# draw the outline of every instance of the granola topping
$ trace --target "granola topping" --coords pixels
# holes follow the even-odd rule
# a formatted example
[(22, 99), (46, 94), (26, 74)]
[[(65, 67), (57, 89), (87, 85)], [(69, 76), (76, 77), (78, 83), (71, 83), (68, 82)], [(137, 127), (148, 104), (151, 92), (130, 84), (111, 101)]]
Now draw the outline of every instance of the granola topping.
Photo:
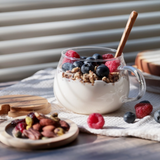
[[(101, 80), (104, 82), (109, 83), (113, 83), (119, 80), (119, 72), (118, 68), (121, 64), (119, 60), (114, 59), (114, 56), (110, 54), (106, 54), (102, 55), (97, 53), (95, 53), (90, 57), (82, 57), (76, 52), (72, 50), (68, 50), (65, 55), (66, 55), (72, 58), (67, 60), (65, 57), (64, 59), (61, 66), (60, 67), (62, 70), (62, 77), (67, 79), (74, 80), (78, 80), (83, 83), (90, 83), (93, 85), (96, 80)], [(74, 58), (79, 58), (76, 60), (72, 59)]]
[(107, 83), (113, 83), (119, 80), (119, 72), (113, 72), (109, 73), (109, 76), (107, 77), (103, 76), (105, 77), (99, 78), (93, 71), (89, 71), (89, 73), (86, 73), (84, 74), (81, 72), (79, 67), (75, 67), (77, 68), (74, 68), (70, 71), (62, 72), (62, 77), (65, 78), (73, 80), (80, 80), (80, 82), (85, 83), (91, 83), (93, 85), (96, 80), (101, 80)]

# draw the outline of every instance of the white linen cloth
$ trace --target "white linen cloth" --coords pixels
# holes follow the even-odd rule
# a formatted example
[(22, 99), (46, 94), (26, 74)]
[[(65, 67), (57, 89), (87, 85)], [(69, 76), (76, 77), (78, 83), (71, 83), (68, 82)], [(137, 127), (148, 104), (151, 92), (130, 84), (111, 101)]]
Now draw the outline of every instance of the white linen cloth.
[[(123, 136), (132, 136), (147, 139), (153, 140), (160, 141), (160, 124), (158, 123), (154, 120), (153, 115), (155, 111), (160, 109), (160, 94), (150, 93), (152, 92), (146, 92), (144, 96), (139, 101), (126, 103), (117, 111), (109, 114), (103, 115), (105, 120), (105, 124), (103, 128), (104, 129), (92, 129), (88, 127), (87, 122), (88, 115), (75, 114), (59, 106), (54, 96), (53, 89), (53, 83), (56, 70), (51, 68), (47, 68), (49, 69), (41, 70), (39, 71), (32, 76), (25, 79), (16, 84), (4, 89), (0, 91), (0, 96), (7, 95), (13, 95), (22, 94), (35, 95), (40, 96), (45, 98), (49, 101), (48, 102), (52, 104), (52, 109), (51, 113), (56, 112), (58, 112), (60, 117), (66, 118), (71, 120), (77, 124), (81, 132), (89, 132), (95, 134), (100, 134), (102, 135), (118, 137)], [(134, 107), (138, 102), (144, 100), (149, 100), (153, 106), (153, 109), (152, 114), (141, 119), (136, 119), (135, 123), (131, 124), (126, 123), (123, 119), (123, 115), (128, 111), (134, 112), (135, 113)], [(131, 85), (130, 88), (131, 88), (130, 97), (136, 96), (137, 94), (137, 89), (136, 85)], [(3, 117), (2, 115), (0, 118), (2, 119)]]

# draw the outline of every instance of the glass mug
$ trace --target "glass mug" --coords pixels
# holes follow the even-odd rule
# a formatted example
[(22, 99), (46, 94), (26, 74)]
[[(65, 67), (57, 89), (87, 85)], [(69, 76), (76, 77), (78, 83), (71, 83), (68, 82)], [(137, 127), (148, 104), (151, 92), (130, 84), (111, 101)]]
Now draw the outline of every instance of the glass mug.
[[(87, 62), (94, 63), (99, 63), (104, 64), (108, 61), (115, 61), (119, 63), (119, 67), (117, 69), (116, 73), (118, 77), (117, 81), (110, 83), (105, 82), (101, 79), (96, 80), (92, 83), (85, 83), (80, 77), (77, 79), (73, 78), (75, 73), (71, 73), (71, 71), (66, 71), (65, 73), (62, 69), (62, 66), (64, 58), (69, 59), (72, 63), (75, 61), (81, 61), (84, 63), (85, 59), (68, 57), (64, 54), (69, 50), (73, 50), (81, 56), (85, 56), (89, 57), (96, 53), (103, 55), (104, 54), (110, 53), (114, 55), (116, 52), (116, 50), (110, 48), (96, 47), (79, 47), (75, 48), (70, 48), (62, 51), (60, 60), (57, 69), (54, 81), (54, 94), (59, 104), (64, 107), (73, 112), (81, 114), (86, 114), (97, 113), (104, 114), (109, 113), (115, 111), (121, 107), (123, 103), (135, 101), (141, 98), (144, 94), (146, 90), (146, 86), (144, 78), (140, 71), (135, 68), (130, 66), (126, 66), (123, 56), (123, 53), (120, 57), (104, 60), (87, 60)], [(128, 97), (130, 90), (130, 83), (128, 74), (128, 70), (129, 71), (133, 72), (139, 84), (139, 91), (137, 96), (132, 98)]]

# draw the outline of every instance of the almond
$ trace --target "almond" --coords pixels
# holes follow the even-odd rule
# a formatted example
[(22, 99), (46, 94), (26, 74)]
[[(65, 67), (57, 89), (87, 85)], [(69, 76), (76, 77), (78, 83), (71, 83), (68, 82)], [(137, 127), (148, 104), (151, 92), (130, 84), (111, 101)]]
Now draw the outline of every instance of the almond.
[(34, 130), (31, 128), (27, 129), (29, 130), (25, 130), (24, 129), (23, 134), (30, 139), (35, 140), (37, 140), (41, 138), (41, 133), (38, 131)]
[(52, 125), (49, 125), (44, 127), (41, 129), (44, 131), (53, 131), (56, 127)]
[(41, 118), (39, 122), (41, 126), (54, 125), (56, 125), (57, 122), (51, 119), (46, 118), (42, 118), (42, 120)]
[(38, 123), (35, 124), (31, 127), (35, 130), (40, 131), (41, 129), (41, 125)]
[(43, 131), (41, 134), (45, 137), (51, 138), (56, 136), (54, 132), (50, 131)]

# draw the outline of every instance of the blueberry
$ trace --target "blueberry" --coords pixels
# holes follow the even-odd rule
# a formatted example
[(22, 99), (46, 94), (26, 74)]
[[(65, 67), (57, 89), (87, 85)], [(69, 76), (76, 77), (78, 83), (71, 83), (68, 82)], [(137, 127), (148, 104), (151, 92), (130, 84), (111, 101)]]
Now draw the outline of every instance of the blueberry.
[(149, 103), (149, 104), (151, 103), (147, 100), (145, 100), (138, 103)]
[[(95, 53), (92, 57), (96, 60), (103, 59), (101, 55), (97, 53)], [(102, 64), (100, 63), (102, 62), (97, 62), (98, 65)]]
[(79, 58), (83, 60), (81, 61), (84, 65), (84, 60), (88, 57), (82, 56)]
[(94, 65), (93, 67), (92, 63), (85, 63), (87, 64), (83, 64), (81, 68), (81, 72), (84, 73), (82, 74), (89, 73), (90, 69), (92, 71), (94, 71)]
[(154, 114), (154, 118), (156, 122), (160, 123), (160, 110), (157, 110)]
[(83, 64), (83, 62), (81, 61), (76, 61), (72, 64), (76, 67), (82, 68), (81, 67)]
[(103, 64), (101, 64), (101, 65), (97, 67), (96, 72), (97, 76), (101, 78), (105, 76), (106, 77), (108, 77), (109, 73), (109, 68)]
[(71, 63), (69, 70), (73, 70), (72, 69), (77, 67), (75, 66), (72, 64)]
[(87, 57), (85, 61), (84, 60), (85, 65), (86, 63), (90, 63), (95, 66), (96, 64), (96, 62), (91, 62), (92, 60), (96, 60), (92, 57)]
[(71, 70), (76, 67), (72, 64), (67, 62), (68, 63), (64, 63), (62, 66), (62, 70), (64, 71)]
[(83, 56), (82, 56), (79, 58), (84, 60), (88, 57)]
[(126, 112), (123, 117), (124, 121), (128, 123), (133, 123), (135, 121), (136, 117), (134, 113), (130, 112)]
[(92, 57), (95, 59), (103, 59), (101, 55), (97, 53), (95, 53), (95, 55), (94, 53)]

